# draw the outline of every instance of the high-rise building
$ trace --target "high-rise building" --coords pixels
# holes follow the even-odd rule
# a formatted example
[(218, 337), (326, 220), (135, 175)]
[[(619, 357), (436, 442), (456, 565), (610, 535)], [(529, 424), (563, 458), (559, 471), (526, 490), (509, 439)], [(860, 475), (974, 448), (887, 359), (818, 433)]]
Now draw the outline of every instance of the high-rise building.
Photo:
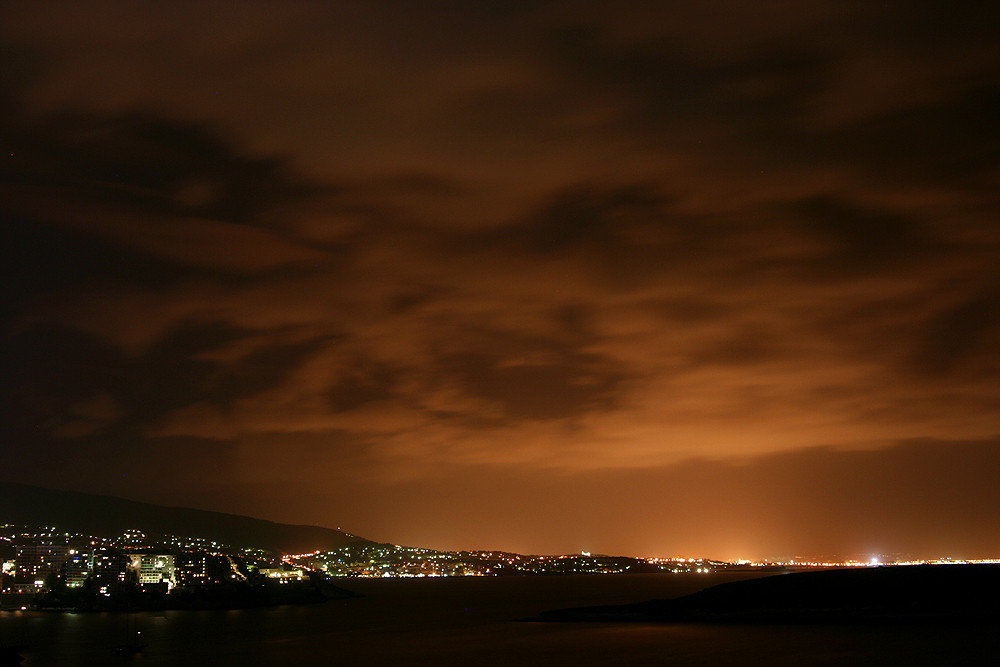
[(63, 571), (66, 585), (72, 588), (82, 586), (83, 582), (91, 575), (93, 568), (93, 554), (88, 552), (79, 551), (75, 549), (70, 549), (68, 553), (68, 557), (63, 566)]
[(44, 544), (25, 544), (18, 545), (15, 560), (15, 582), (32, 585), (35, 589), (40, 589), (44, 586), (46, 577), (54, 573), (59, 573), (62, 567), (69, 557), (69, 550), (66, 545)]
[(227, 557), (203, 552), (188, 552), (177, 555), (176, 560), (176, 578), (178, 586), (193, 587), (198, 587), (221, 584), (234, 578), (230, 561)]
[(129, 578), (129, 568), (132, 560), (128, 554), (110, 551), (102, 551), (94, 555), (92, 574), (97, 590), (104, 595), (111, 595), (123, 591)]
[(142, 586), (165, 584), (168, 591), (176, 585), (175, 568), (175, 557), (171, 554), (136, 554), (131, 557), (131, 569), (138, 571), (138, 583)]

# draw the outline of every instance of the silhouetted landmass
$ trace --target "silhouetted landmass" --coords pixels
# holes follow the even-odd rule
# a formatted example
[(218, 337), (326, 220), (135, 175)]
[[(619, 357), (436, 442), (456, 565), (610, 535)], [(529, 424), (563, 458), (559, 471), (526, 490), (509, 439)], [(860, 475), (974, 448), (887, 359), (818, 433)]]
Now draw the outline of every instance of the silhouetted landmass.
[(244, 516), (185, 508), (167, 507), (105, 496), (54, 490), (8, 482), (0, 482), (0, 522), (33, 526), (54, 526), (62, 530), (105, 536), (119, 535), (130, 529), (137, 529), (147, 533), (202, 537), (238, 547), (256, 547), (282, 553), (297, 553), (334, 549), (356, 542), (369, 542), (364, 539), (338, 530), (316, 526), (282, 524)]
[(634, 604), (575, 608), (546, 611), (533, 621), (637, 622), (809, 623), (856, 622), (968, 621), (1000, 619), (1000, 565), (924, 565), (813, 571), (726, 583), (680, 598), (655, 600)]
[(24, 659), (18, 652), (21, 647), (10, 647), (0, 646), (0, 665), (19, 665)]

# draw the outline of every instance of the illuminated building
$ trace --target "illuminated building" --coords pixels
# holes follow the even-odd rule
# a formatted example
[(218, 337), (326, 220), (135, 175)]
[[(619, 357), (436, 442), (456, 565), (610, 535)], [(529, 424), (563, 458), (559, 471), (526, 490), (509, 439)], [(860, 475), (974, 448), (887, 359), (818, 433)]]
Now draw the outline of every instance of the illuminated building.
[(90, 576), (93, 566), (93, 555), (88, 553), (71, 549), (68, 554), (68, 558), (63, 566), (63, 571), (67, 587), (77, 587), (82, 586), (83, 582)]
[(129, 555), (123, 553), (106, 551), (95, 555), (93, 562), (92, 576), (98, 591), (104, 595), (110, 595), (123, 591), (127, 583), (130, 579), (129, 574), (131, 559)]
[(308, 578), (301, 568), (293, 568), (289, 569), (283, 568), (261, 568), (257, 571), (263, 576), (274, 579), (278, 579), (281, 583), (285, 583), (289, 581), (301, 581)]
[(175, 556), (171, 554), (133, 554), (131, 558), (130, 568), (138, 572), (138, 582), (140, 586), (153, 586), (165, 584), (167, 592), (176, 585), (175, 568)]
[(31, 585), (37, 589), (43, 588), (46, 577), (59, 572), (69, 556), (69, 549), (64, 545), (42, 544), (18, 545), (15, 561), (15, 581)]
[(190, 552), (180, 554), (175, 557), (175, 574), (177, 586), (198, 587), (221, 584), (234, 578), (230, 561), (227, 557), (203, 552)]

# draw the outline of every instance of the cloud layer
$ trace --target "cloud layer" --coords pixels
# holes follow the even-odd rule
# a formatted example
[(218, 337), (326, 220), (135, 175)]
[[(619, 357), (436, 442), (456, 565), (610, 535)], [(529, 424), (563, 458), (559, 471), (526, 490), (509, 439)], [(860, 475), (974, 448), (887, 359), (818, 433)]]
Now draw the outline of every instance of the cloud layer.
[[(299, 474), (314, 503), (331, 505), (312, 520), (340, 525), (351, 517), (378, 530), (401, 527), (343, 499), (386, 512), (404, 496), (429, 509), (437, 497), (469, 503), (464, 476), (504, 499), (523, 485), (530, 502), (551, 502), (541, 481), (617, 493), (636, 484), (654, 492), (652, 470), (719, 469), (703, 478), (706, 491), (732, 485), (737, 463), (777, 470), (768, 461), (852, 460), (914, 442), (992, 443), (1000, 429), (1000, 229), (997, 225), (999, 61), (992, 45), (997, 16), (990, 7), (775, 3), (748, 9), (638, 3), (613, 11), (567, 3), (467, 3), (460, 9), (414, 8), (404, 3), (248, 4), (238, 15), (220, 5), (9, 3), (0, 12), (4, 67), (2, 192), (11, 242), (4, 254), (13, 309), (4, 323), (9, 448), (19, 474), (41, 483), (47, 476), (25, 446), (46, 452), (64, 483), (177, 500), (207, 480), (235, 494), (212, 493), (202, 501), (240, 512), (255, 488), (273, 503), (269, 515), (297, 521), (284, 495)], [(197, 470), (176, 459), (168, 479), (132, 487), (158, 448), (200, 460)], [(101, 451), (90, 482), (70, 475), (80, 446)], [(462, 533), (476, 519), (458, 513), (435, 540)], [(791, 465), (779, 468), (790, 502), (798, 497)], [(846, 467), (830, 462), (843, 489), (854, 484)], [(973, 482), (962, 467), (948, 485)], [(326, 474), (340, 490), (319, 490)]]

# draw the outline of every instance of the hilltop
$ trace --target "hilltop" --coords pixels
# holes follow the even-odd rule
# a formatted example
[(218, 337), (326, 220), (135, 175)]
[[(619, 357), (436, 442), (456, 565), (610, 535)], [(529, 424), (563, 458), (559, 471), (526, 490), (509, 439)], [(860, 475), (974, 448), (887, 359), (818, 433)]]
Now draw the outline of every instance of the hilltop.
[(336, 549), (353, 543), (368, 543), (366, 539), (338, 530), (317, 526), (284, 524), (245, 516), (187, 508), (162, 506), (107, 496), (55, 490), (9, 482), (0, 482), (0, 522), (33, 526), (53, 526), (62, 530), (98, 535), (120, 535), (127, 530), (136, 529), (152, 534), (170, 534), (204, 538), (237, 546), (252, 546), (283, 553), (297, 553)]
[(804, 572), (726, 583), (681, 598), (653, 600), (634, 604), (550, 610), (533, 620), (545, 621), (636, 622), (816, 623), (839, 622), (961, 621), (996, 619), (998, 612), (995, 601), (1000, 593), (1000, 565), (921, 565), (917, 566), (897, 566)]

